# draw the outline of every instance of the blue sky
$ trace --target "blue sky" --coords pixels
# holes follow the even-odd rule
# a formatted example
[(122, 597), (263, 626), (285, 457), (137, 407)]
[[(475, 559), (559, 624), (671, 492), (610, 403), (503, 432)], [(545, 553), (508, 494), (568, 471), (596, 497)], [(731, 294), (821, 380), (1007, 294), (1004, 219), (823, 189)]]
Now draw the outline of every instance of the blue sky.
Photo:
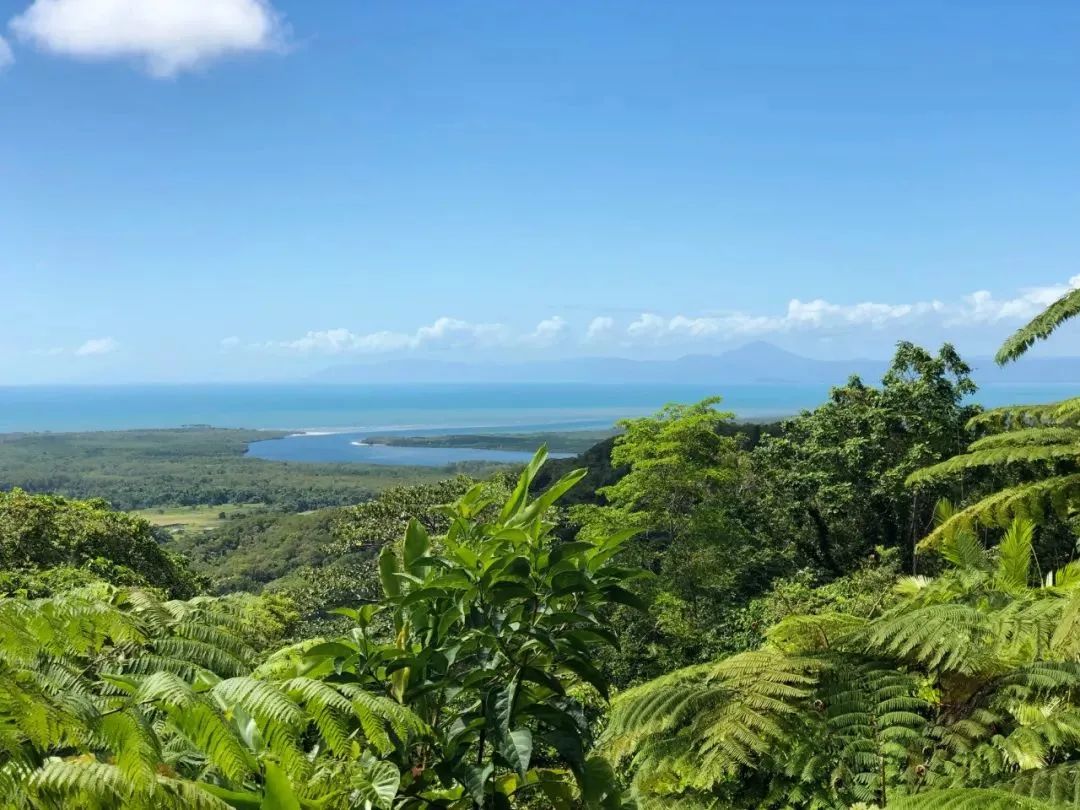
[[(159, 0), (151, 13), (140, 0), (0, 0), (0, 277), (5, 302), (0, 327), (0, 382), (253, 379), (293, 376), (336, 363), (425, 355), (497, 360), (587, 354), (660, 357), (719, 351), (759, 338), (818, 357), (886, 356), (894, 340), (953, 341), (968, 353), (986, 353), (1036, 309), (1080, 280), (1080, 4), (1073, 2), (739, 3), (687, 0), (298, 2), (294, 0)], [(1047, 351), (1080, 354), (1080, 329), (1065, 329)]]

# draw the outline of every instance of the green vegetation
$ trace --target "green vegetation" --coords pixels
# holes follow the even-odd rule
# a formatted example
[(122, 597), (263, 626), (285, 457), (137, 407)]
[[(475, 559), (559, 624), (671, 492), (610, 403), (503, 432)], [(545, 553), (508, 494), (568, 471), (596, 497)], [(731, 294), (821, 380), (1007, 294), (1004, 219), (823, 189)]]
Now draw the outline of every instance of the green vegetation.
[(200, 428), (57, 434), (0, 434), (0, 489), (19, 487), (31, 492), (51, 492), (76, 498), (101, 497), (120, 509), (145, 509), (149, 507), (265, 503), (290, 512), (358, 503), (391, 485), (445, 477), (446, 470), (350, 464), (286, 463), (243, 457), (250, 442), (277, 438), (286, 434), (264, 431)]
[(0, 795), (7, 806), (176, 808), (445, 807), (504, 806), (546, 797), (557, 806), (620, 807), (620, 789), (607, 762), (589, 755), (592, 733), (584, 702), (589, 694), (607, 695), (608, 683), (591, 662), (594, 648), (612, 641), (599, 616), (606, 603), (635, 600), (622, 586), (629, 574), (611, 562), (627, 535), (565, 545), (555, 543), (546, 514), (559, 496), (582, 476), (572, 475), (535, 500), (528, 498), (530, 482), (545, 458), (539, 453), (504, 503), (492, 503), (481, 484), (471, 488), (447, 514), (450, 529), (434, 543), (418, 521), (411, 521), (401, 547), (385, 546), (378, 561), (383, 593), (379, 602), (346, 611), (356, 630), (332, 641), (288, 647), (255, 666), (270, 641), (273, 613), (253, 597), (163, 603), (144, 591), (98, 587), (44, 600), (0, 600), (0, 743)]
[(473, 434), (422, 436), (374, 436), (367, 439), (368, 443), (388, 446), (421, 447), (469, 448), (533, 452), (541, 445), (547, 446), (552, 453), (582, 453), (604, 440), (616, 435), (615, 430), (583, 430), (578, 431), (500, 434)]
[(1047, 807), (1077, 789), (1080, 695), (1080, 565), (1074, 563), (1039, 580), (1033, 567), (1032, 523), (1014, 523), (994, 551), (987, 551), (970, 533), (949, 533), (940, 550), (950, 567), (938, 578), (910, 577), (897, 583), (898, 603), (867, 614), (834, 611), (792, 616), (771, 627), (764, 648), (676, 672), (624, 693), (616, 700), (606, 743), (616, 761), (633, 760), (634, 791), (643, 807), (768, 807), (779, 801), (814, 807), (955, 807), (963, 800), (981, 807)]
[[(1075, 808), (1080, 791), (1080, 426), (1080, 401), (986, 412), (964, 404), (975, 387), (968, 368), (950, 345), (935, 353), (903, 342), (880, 386), (852, 378), (819, 407), (776, 425), (738, 425), (716, 397), (632, 420), (575, 459), (546, 460), (542, 450), (516, 479), (503, 471), (480, 481), (466, 475), (386, 487), (372, 499), (296, 513), (302, 479), (275, 478), (282, 488), (231, 489), (234, 506), (159, 507), (148, 514), (173, 531), (90, 502), (12, 491), (0, 504), (0, 808), (288, 808), (292, 810), (574, 810), (578, 808), (724, 810)], [(1068, 295), (1002, 350), (1011, 360), (1074, 311)], [(247, 461), (202, 431), (182, 438), (157, 461), (192, 471), (178, 447), (192, 438), (227, 468)], [(63, 451), (90, 468), (92, 436)], [(331, 472), (309, 479), (320, 499), (333, 490)]]
[(209, 581), (211, 590), (218, 593), (238, 591), (260, 592), (263, 587), (301, 567), (326, 565), (334, 558), (327, 550), (334, 537), (333, 528), (342, 510), (330, 508), (299, 514), (266, 510), (239, 509), (213, 526), (197, 531), (187, 530), (173, 533), (165, 544), (168, 549), (185, 557), (193, 569)]
[(174, 597), (187, 597), (197, 592), (199, 584), (180, 559), (161, 548), (152, 525), (140, 518), (110, 510), (103, 501), (71, 501), (59, 496), (31, 495), (20, 490), (0, 493), (0, 593), (20, 593), (31, 596), (41, 596), (62, 588), (97, 580), (127, 585), (156, 586)]

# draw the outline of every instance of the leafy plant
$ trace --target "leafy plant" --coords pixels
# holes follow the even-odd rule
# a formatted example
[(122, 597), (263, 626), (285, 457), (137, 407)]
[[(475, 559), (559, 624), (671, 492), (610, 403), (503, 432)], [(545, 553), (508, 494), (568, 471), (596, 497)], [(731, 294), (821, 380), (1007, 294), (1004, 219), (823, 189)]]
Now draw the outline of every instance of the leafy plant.
[(373, 759), (391, 737), (402, 740), (425, 729), (423, 723), (389, 699), (349, 693), (317, 680), (296, 677), (273, 682), (251, 675), (257, 650), (251, 644), (261, 638), (270, 618), (258, 597), (162, 602), (149, 592), (101, 585), (42, 600), (0, 599), (0, 795), (3, 807), (68, 808), (258, 808), (315, 807), (315, 798), (331, 800), (338, 806), (366, 806), (352, 799), (359, 790), (370, 807), (386, 807), (387, 765)]
[[(589, 707), (608, 695), (607, 679), (594, 663), (598, 647), (617, 643), (603, 622), (602, 609), (614, 603), (639, 604), (623, 585), (642, 572), (620, 568), (613, 560), (632, 531), (587, 541), (557, 542), (549, 516), (558, 499), (582, 478), (583, 470), (568, 474), (535, 499), (529, 489), (547, 454), (543, 449), (530, 461), (504, 503), (496, 503), (485, 485), (473, 485), (454, 505), (444, 509), (446, 534), (434, 538), (418, 520), (409, 522), (401, 547), (385, 547), (378, 561), (384, 597), (379, 603), (342, 611), (357, 624), (351, 634), (308, 649), (299, 672), (355, 694), (386, 695), (414, 712), (432, 731), (416, 741), (398, 763), (404, 774), (402, 807), (510, 807), (514, 802), (539, 801), (555, 808), (620, 806), (618, 787), (602, 760), (588, 759), (592, 736)], [(379, 619), (390, 623), (384, 640), (376, 630)]]
[(720, 807), (838, 807), (861, 803), (882, 807), (949, 807), (966, 795), (979, 795), (988, 806), (1049, 806), (1075, 787), (1080, 758), (1080, 569), (1073, 563), (1037, 583), (1033, 572), (1032, 525), (1017, 521), (996, 549), (986, 551), (969, 532), (949, 532), (940, 549), (951, 567), (938, 578), (911, 577), (898, 584), (899, 603), (870, 618), (837, 612), (787, 618), (771, 629), (764, 649), (674, 673), (618, 696), (604, 746), (614, 762), (629, 762), (634, 770), (634, 790), (646, 807), (674, 800)]

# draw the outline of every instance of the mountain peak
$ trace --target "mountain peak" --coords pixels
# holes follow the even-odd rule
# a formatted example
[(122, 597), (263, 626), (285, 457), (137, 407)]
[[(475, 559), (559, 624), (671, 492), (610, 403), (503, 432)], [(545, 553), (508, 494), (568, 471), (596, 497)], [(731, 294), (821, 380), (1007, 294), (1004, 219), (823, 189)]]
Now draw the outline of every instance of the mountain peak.
[(720, 356), (745, 357), (777, 357), (807, 359), (764, 340), (756, 340), (725, 352)]

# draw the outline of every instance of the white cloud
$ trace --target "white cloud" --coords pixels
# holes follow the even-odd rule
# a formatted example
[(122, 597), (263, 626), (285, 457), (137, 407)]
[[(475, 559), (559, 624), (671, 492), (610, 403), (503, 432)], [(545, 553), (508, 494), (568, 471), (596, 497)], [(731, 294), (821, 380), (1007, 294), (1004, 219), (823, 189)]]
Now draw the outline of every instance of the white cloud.
[(116, 351), (119, 347), (118, 341), (110, 337), (89, 339), (76, 349), (74, 353), (78, 356), (91, 356), (108, 354)]
[(261, 344), (258, 348), (281, 349), (303, 353), (344, 354), (375, 354), (426, 348), (455, 348), (498, 345), (504, 342), (508, 333), (505, 327), (499, 324), (477, 324), (443, 316), (430, 325), (421, 327), (412, 333), (397, 332), (384, 330), (371, 333), (356, 333), (344, 328), (310, 331), (299, 339)]
[[(874, 331), (889, 337), (918, 334), (919, 329), (939, 330), (985, 328), (999, 322), (1021, 323), (1071, 289), (1080, 289), (1080, 274), (1065, 283), (1025, 289), (1013, 297), (1000, 299), (983, 290), (949, 302), (932, 300), (898, 303), (867, 301), (845, 304), (817, 298), (811, 300), (791, 299), (783, 310), (771, 315), (732, 311), (700, 315), (643, 313), (627, 323), (606, 315), (593, 317), (577, 334), (561, 315), (544, 319), (530, 330), (494, 323), (478, 324), (445, 316), (412, 332), (388, 331), (359, 333), (343, 328), (308, 332), (300, 338), (251, 345), (255, 349), (327, 354), (373, 354), (442, 349), (543, 349), (574, 341), (581, 345), (631, 348), (742, 340), (779, 335), (814, 335), (816, 340), (831, 334), (848, 333), (858, 335)], [(222, 347), (239, 346), (237, 338), (222, 340)]]
[(0, 70), (14, 62), (14, 56), (9, 45), (4, 38), (0, 35)]
[(912, 304), (887, 304), (871, 302), (863, 302), (850, 305), (834, 304), (821, 299), (805, 302), (795, 299), (789, 302), (787, 314), (782, 320), (782, 326), (829, 326), (841, 324), (852, 325), (865, 325), (880, 328), (891, 322), (913, 319), (924, 315), (943, 312), (946, 306), (940, 301), (920, 302)]
[(428, 349), (493, 349), (518, 347), (543, 348), (551, 346), (564, 338), (569, 328), (568, 323), (558, 315), (539, 322), (533, 330), (523, 334), (515, 332), (501, 323), (475, 323), (445, 316), (410, 333), (385, 330), (368, 333), (358, 333), (345, 328), (310, 331), (298, 339), (255, 344), (252, 348), (267, 350), (282, 350), (306, 354), (377, 354)]
[(236, 349), (241, 345), (241, 341), (239, 337), (235, 336), (230, 336), (222, 339), (219, 343), (220, 348), (225, 351)]
[(522, 339), (523, 343), (539, 348), (545, 348), (553, 345), (563, 338), (568, 328), (567, 322), (561, 316), (554, 316), (540, 322), (533, 331)]
[(954, 324), (975, 323), (991, 323), (1003, 320), (1020, 320), (1029, 319), (1040, 312), (1046, 307), (1071, 290), (1080, 288), (1080, 275), (1075, 275), (1064, 284), (1026, 288), (1016, 297), (1004, 299), (996, 299), (988, 290), (981, 290), (965, 297), (963, 306), (949, 322)]
[(277, 47), (283, 39), (281, 20), (266, 0), (35, 0), (28, 9), (11, 20), (10, 27), (19, 38), (45, 50), (64, 55), (90, 59), (131, 58), (139, 60), (155, 77), (168, 77), (200, 66), (230, 53), (262, 51)]
[(1021, 322), (1032, 317), (1069, 290), (1080, 288), (1080, 274), (1063, 284), (1028, 288), (1011, 298), (999, 299), (986, 290), (965, 296), (958, 302), (950, 304), (935, 300), (895, 304), (872, 302), (838, 304), (822, 299), (789, 301), (785, 312), (777, 315), (756, 315), (743, 312), (731, 312), (699, 317), (680, 315), (668, 317), (645, 312), (625, 328), (625, 337), (630, 344), (656, 344), (686, 342), (703, 339), (733, 339), (796, 332), (859, 328), (882, 330), (892, 326), (934, 322), (946, 327), (977, 326), (1003, 321)]
[(609, 339), (614, 331), (615, 325), (615, 321), (612, 317), (606, 316), (596, 316), (590, 323), (587, 329), (585, 339), (589, 343), (600, 343)]

